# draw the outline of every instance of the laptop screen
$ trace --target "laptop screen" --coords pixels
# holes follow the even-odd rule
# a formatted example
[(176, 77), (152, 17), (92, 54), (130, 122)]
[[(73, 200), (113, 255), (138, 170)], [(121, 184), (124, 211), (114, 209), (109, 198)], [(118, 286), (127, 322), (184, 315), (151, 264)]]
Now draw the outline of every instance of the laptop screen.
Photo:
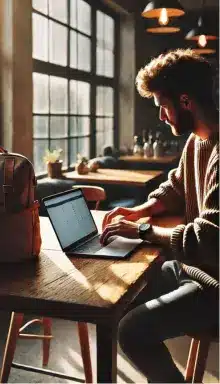
[(77, 189), (78, 190), (72, 190), (62, 194), (44, 200), (44, 204), (47, 210), (49, 216), (62, 248), (64, 249), (76, 243), (90, 235), (97, 232), (97, 229), (92, 216), (89, 210), (86, 202), (81, 190)]

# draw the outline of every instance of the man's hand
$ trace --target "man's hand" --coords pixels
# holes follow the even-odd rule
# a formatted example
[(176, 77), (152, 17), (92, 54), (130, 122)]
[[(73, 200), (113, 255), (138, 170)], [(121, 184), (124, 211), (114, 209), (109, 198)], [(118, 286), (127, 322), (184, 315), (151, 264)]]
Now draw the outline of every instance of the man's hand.
[(104, 230), (106, 226), (112, 223), (115, 223), (122, 219), (124, 219), (128, 221), (136, 221), (142, 217), (143, 215), (143, 209), (139, 209), (139, 210), (135, 208), (126, 208), (118, 207), (113, 210), (105, 215), (102, 226), (103, 230)]
[(153, 220), (153, 218), (151, 217), (143, 217), (139, 219), (138, 218), (137, 223), (142, 224), (143, 223), (147, 223), (152, 224)]
[(100, 242), (103, 244), (107, 244), (108, 239), (112, 236), (121, 236), (130, 238), (135, 239), (139, 238), (139, 233), (138, 228), (139, 230), (139, 224), (134, 222), (127, 221), (127, 220), (122, 219), (116, 223), (106, 225), (104, 230), (100, 238)]

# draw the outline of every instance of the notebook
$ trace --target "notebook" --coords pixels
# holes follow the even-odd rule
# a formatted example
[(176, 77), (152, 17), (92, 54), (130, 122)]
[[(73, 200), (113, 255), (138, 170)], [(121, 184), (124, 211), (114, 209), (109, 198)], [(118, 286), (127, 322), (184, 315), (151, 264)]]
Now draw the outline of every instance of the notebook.
[(96, 225), (88, 206), (82, 191), (80, 188), (70, 190), (43, 198), (43, 202), (56, 235), (62, 249), (66, 254), (71, 256), (75, 255), (80, 256), (85, 256), (97, 258), (126, 258), (142, 243), (142, 239), (130, 239), (119, 236), (111, 237), (107, 245), (102, 245), (100, 242), (100, 236)]

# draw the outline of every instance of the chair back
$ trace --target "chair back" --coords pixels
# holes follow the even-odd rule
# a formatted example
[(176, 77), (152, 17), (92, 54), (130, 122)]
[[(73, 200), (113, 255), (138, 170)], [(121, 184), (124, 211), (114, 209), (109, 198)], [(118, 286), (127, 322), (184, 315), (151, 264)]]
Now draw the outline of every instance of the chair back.
[(106, 193), (103, 187), (95, 186), (77, 185), (72, 187), (75, 189), (76, 188), (81, 188), (85, 198), (88, 202), (94, 202), (96, 203), (95, 208), (97, 210), (99, 208), (100, 202), (105, 200), (106, 198)]

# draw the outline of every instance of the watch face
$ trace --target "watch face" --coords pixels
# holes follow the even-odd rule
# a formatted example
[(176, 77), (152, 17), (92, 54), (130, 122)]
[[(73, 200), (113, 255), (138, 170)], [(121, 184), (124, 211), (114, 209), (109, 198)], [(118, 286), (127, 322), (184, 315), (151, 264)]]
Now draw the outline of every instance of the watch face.
[(140, 225), (139, 230), (141, 232), (145, 232), (149, 229), (151, 228), (151, 224), (147, 223), (144, 223)]

